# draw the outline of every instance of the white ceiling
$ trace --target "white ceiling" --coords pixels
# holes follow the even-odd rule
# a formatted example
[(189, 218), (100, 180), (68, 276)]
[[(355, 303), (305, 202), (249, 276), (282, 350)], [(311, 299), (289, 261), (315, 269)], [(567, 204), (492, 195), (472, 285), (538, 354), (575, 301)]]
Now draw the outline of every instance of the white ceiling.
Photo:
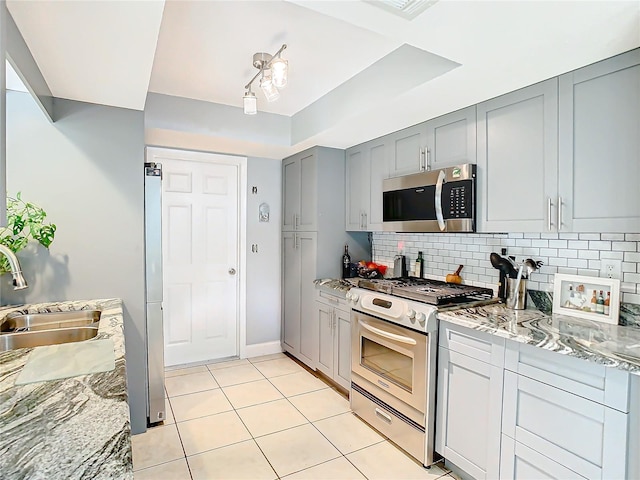
[[(331, 126), (324, 125), (294, 145), (250, 143), (251, 155), (282, 156), (315, 144), (344, 148), (640, 46), (640, 1), (469, 1), (441, 0), (410, 22), (360, 0), (326, 1), (80, 1), (7, 1), (8, 7), (55, 97), (143, 110), (148, 91), (242, 108), (243, 87), (257, 71), (251, 65), (252, 55), (258, 51), (275, 52), (283, 42), (289, 46), (282, 55), (290, 61), (290, 82), (278, 101), (270, 104), (257, 91), (259, 111), (307, 120), (314, 115), (313, 105), (334, 92), (368, 87), (351, 80), (405, 44), (461, 65), (420, 82), (400, 82), (394, 69), (385, 70), (385, 81), (377, 83), (378, 99), (350, 106), (350, 116), (337, 116)], [(234, 142), (233, 153), (243, 153), (243, 142)], [(201, 137), (197, 142), (216, 148)], [(403, 84), (403, 89), (384, 88)]]

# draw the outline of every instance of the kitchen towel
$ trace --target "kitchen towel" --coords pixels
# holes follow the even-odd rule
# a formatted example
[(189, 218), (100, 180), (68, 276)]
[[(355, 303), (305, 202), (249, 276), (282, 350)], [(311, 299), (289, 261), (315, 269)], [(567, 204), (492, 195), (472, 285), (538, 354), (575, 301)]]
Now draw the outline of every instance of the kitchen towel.
[(34, 348), (25, 366), (16, 381), (15, 385), (22, 385), (37, 382), (54, 380), (94, 373), (110, 371), (115, 368), (114, 344), (112, 339), (100, 339)]

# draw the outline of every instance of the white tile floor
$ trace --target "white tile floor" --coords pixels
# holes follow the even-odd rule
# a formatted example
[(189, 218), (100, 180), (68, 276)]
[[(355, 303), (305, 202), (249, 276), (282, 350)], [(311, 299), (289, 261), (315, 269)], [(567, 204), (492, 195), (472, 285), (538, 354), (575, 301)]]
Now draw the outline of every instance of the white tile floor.
[(434, 479), (453, 480), (454, 476), (438, 466), (425, 469), (352, 414), (348, 402), (341, 394), (283, 353), (246, 360), (239, 360), (167, 371), (166, 379), (167, 401), (167, 422), (132, 438), (135, 479), (205, 480), (216, 479), (357, 479)]

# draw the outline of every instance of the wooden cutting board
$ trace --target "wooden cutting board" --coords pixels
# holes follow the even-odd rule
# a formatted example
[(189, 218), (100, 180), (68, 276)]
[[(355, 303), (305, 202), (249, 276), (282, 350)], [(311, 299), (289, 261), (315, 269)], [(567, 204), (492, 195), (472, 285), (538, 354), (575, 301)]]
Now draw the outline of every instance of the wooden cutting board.
[(41, 347), (37, 347), (32, 351), (26, 364), (16, 380), (16, 385), (21, 385), (38, 382), (67, 378), (76, 376), (113, 370), (115, 366), (114, 344), (112, 339), (101, 339)]

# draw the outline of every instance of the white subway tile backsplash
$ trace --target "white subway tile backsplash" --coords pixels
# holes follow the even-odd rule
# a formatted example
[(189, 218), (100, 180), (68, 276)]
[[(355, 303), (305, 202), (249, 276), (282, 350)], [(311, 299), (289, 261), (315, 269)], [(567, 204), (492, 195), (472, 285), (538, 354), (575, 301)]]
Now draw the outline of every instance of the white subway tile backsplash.
[(545, 262), (539, 271), (532, 274), (528, 285), (530, 289), (553, 291), (554, 274), (561, 273), (595, 276), (600, 276), (600, 259), (617, 259), (622, 261), (623, 283), (623, 302), (640, 303), (640, 233), (617, 234), (531, 233), (465, 234), (401, 234), (381, 232), (373, 234), (373, 261), (393, 266), (393, 258), (398, 252), (400, 243), (412, 266), (419, 250), (425, 254), (425, 277), (443, 280), (446, 275), (453, 272), (460, 263), (464, 265), (462, 276), (465, 282), (496, 289), (499, 273), (489, 262), (490, 252), (500, 252), (501, 248), (507, 248), (509, 255), (515, 256), (518, 262), (528, 257)]
[(620, 241), (625, 240), (625, 236), (624, 233), (602, 233), (601, 236), (601, 240), (605, 240)]

